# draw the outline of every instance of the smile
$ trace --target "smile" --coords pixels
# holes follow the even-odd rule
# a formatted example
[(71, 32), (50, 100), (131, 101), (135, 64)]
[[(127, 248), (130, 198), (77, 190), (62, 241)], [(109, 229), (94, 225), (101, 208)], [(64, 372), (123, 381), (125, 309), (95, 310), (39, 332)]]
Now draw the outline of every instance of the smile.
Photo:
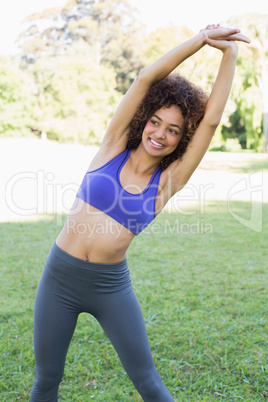
[(159, 148), (163, 148), (166, 146), (162, 144), (157, 142), (151, 138), (149, 138), (150, 141), (153, 146)]

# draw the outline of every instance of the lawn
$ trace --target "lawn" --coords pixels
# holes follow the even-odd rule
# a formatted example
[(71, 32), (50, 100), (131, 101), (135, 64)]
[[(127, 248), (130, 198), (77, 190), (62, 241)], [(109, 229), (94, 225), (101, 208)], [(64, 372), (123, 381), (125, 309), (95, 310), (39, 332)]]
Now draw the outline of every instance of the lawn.
[[(128, 253), (129, 265), (135, 289), (143, 310), (155, 362), (164, 381), (177, 401), (266, 401), (268, 397), (268, 316), (267, 301), (268, 280), (267, 259), (268, 231), (268, 204), (264, 202), (262, 210), (262, 230), (257, 232), (242, 224), (230, 213), (225, 202), (209, 200), (204, 211), (188, 210), (188, 213), (162, 213), (156, 219), (153, 226), (135, 238)], [(1, 401), (28, 401), (34, 376), (34, 356), (32, 344), (33, 306), (36, 288), (46, 256), (60, 229), (55, 216), (51, 214), (29, 222), (5, 222), (0, 225), (1, 247), (0, 261), (1, 271)], [(126, 375), (111, 345), (94, 319), (86, 314), (81, 314), (67, 358), (65, 374), (60, 388), (59, 401), (142, 401)], [(249, 213), (249, 202), (233, 200), (233, 208), (245, 217)]]

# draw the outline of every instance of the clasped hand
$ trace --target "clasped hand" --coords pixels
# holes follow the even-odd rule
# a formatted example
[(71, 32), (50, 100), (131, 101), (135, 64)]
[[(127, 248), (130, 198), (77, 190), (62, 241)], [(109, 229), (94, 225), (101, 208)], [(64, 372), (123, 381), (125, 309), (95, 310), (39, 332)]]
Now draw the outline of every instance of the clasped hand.
[(249, 39), (244, 35), (240, 32), (240, 30), (235, 28), (231, 28), (221, 27), (220, 24), (212, 24), (214, 25), (209, 25), (204, 29), (200, 30), (200, 34), (202, 34), (203, 39), (204, 43), (223, 51), (230, 47), (237, 48), (236, 41), (244, 42), (246, 43), (250, 43), (250, 39)]

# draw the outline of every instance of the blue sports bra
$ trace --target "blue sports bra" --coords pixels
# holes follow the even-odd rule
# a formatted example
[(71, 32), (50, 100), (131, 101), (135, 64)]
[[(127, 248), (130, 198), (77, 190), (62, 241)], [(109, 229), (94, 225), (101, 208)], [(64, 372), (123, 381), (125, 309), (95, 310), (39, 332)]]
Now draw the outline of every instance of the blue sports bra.
[(96, 208), (100, 210), (124, 226), (136, 235), (146, 228), (149, 224), (156, 216), (155, 206), (161, 172), (160, 167), (154, 172), (146, 188), (141, 192), (137, 194), (130, 193), (122, 187), (120, 180), (120, 172), (130, 156), (131, 150), (126, 149), (99, 168), (91, 171), (86, 172), (80, 187), (76, 196)]

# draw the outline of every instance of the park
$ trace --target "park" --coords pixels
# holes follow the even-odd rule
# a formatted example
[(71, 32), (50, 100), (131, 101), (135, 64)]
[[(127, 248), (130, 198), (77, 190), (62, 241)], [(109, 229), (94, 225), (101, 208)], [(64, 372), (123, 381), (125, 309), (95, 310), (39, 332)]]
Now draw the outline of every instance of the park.
[[(207, 152), (186, 185), (170, 199), (162, 211), (132, 242), (127, 254), (129, 268), (134, 288), (140, 303), (155, 364), (163, 380), (176, 402), (250, 401), (261, 402), (268, 399), (267, 383), (268, 363), (267, 359), (268, 333), (267, 297), (268, 281), (267, 247), (268, 241), (268, 111), (267, 94), (268, 60), (266, 46), (268, 15), (246, 15), (240, 18), (241, 27), (252, 40), (251, 46), (244, 47), (240, 44), (233, 87), (222, 118)], [(3, 401), (29, 401), (34, 379), (35, 361), (33, 342), (33, 319), (35, 294), (47, 255), (66, 220), (84, 175), (99, 149), (109, 122), (117, 105), (123, 98), (138, 72), (168, 49), (190, 38), (194, 33), (185, 26), (170, 26), (145, 34), (126, 2), (83, 1), (73, 14), (76, 1), (71, 0), (65, 8), (54, 8), (28, 16), (28, 26), (18, 39), (19, 49), (17, 56), (0, 55), (0, 102), (1, 108), (0, 131), (0, 185), (1, 283), (1, 374), (0, 397)], [(142, 401), (123, 367), (109, 339), (93, 316), (81, 313), (67, 355), (64, 375), (59, 390), (59, 401)], [(214, 49), (202, 49), (179, 67), (180, 73), (193, 81), (208, 93), (213, 86), (220, 58)], [(77, 235), (102, 236), (109, 231), (115, 238), (120, 238), (122, 228), (109, 219), (106, 226), (69, 220), (68, 225)], [(43, 32), (40, 22), (44, 19), (51, 21)], [(228, 23), (238, 24), (234, 17)], [(85, 8), (91, 12), (85, 17)]]

